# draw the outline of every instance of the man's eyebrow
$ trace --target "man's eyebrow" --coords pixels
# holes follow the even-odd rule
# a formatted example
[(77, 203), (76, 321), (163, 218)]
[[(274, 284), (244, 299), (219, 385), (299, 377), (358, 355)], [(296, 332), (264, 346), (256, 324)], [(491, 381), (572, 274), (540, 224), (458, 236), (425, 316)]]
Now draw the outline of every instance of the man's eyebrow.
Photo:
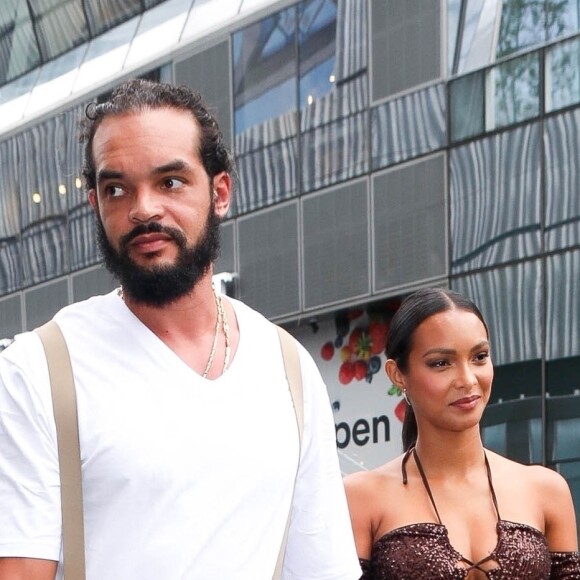
[(118, 171), (110, 170), (106, 169), (98, 170), (97, 177), (98, 182), (105, 180), (116, 179), (120, 179), (123, 177), (123, 173)]
[(157, 167), (153, 169), (152, 174), (157, 175), (164, 174), (172, 172), (191, 171), (192, 169), (189, 164), (182, 160), (176, 160)]

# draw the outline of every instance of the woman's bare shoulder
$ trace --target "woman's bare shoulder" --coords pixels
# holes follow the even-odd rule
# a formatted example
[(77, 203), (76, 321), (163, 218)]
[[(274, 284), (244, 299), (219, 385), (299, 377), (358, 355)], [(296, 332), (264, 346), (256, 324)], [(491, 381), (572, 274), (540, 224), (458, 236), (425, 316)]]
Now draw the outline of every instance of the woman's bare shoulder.
[(376, 493), (383, 493), (385, 488), (400, 481), (401, 477), (401, 456), (394, 459), (385, 464), (373, 469), (355, 472), (344, 477), (344, 483), (347, 494), (352, 497), (367, 497)]
[(563, 476), (554, 470), (538, 464), (533, 464), (529, 465), (520, 463), (493, 452), (486, 450), (487, 455), (494, 475), (494, 480), (496, 477), (505, 478), (512, 481), (517, 481), (522, 485), (529, 485), (536, 489), (539, 493), (562, 494), (569, 494), (569, 489), (568, 484)]

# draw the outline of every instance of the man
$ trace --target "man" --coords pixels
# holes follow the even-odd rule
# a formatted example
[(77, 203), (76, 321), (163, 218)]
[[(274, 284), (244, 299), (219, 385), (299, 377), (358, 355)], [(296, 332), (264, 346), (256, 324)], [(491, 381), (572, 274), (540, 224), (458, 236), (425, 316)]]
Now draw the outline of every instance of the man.
[[(136, 80), (121, 85), (107, 102), (87, 108), (84, 175), (97, 220), (99, 244), (107, 266), (122, 282), (119, 291), (64, 308), (55, 317), (67, 341), (76, 384), (84, 493), (87, 580), (271, 580), (290, 509), (292, 516), (282, 577), (288, 579), (354, 580), (360, 576), (335, 449), (333, 420), (324, 386), (312, 358), (299, 345), (304, 391), (304, 433), (297, 477), (299, 439), (275, 327), (243, 303), (217, 295), (212, 286), (212, 264), (219, 250), (219, 222), (228, 214), (232, 185), (232, 164), (217, 124), (197, 95), (185, 88)], [(0, 358), (0, 580), (52, 580), (61, 577), (61, 526), (58, 458), (48, 375), (42, 348), (36, 333), (23, 333)]]

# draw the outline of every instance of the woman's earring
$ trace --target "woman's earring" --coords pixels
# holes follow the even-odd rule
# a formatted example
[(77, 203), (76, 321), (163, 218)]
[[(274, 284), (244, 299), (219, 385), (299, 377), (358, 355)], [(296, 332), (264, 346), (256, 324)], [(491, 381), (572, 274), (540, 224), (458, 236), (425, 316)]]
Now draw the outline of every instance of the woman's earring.
[(405, 389), (403, 389), (403, 395), (406, 402), (409, 407), (413, 407), (412, 406), (407, 394), (407, 390)]

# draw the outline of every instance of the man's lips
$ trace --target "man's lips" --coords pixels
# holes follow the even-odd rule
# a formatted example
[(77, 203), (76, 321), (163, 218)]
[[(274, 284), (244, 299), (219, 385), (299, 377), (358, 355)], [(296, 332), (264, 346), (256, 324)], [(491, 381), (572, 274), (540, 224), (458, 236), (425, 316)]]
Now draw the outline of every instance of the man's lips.
[(171, 236), (163, 233), (149, 233), (147, 234), (142, 234), (137, 236), (130, 241), (128, 245), (138, 251), (146, 253), (157, 251), (166, 245), (167, 242), (172, 240)]

